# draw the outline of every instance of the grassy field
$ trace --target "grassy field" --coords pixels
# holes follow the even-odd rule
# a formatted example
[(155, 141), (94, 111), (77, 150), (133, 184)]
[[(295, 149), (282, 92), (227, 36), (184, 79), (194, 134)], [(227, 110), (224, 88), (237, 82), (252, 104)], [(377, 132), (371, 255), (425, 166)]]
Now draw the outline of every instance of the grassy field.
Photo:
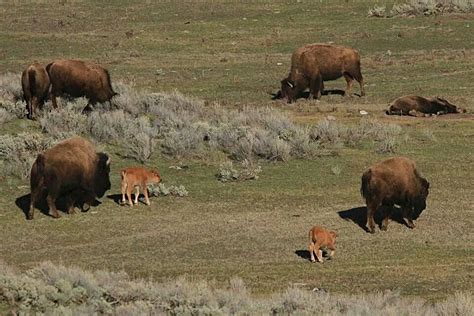
[[(364, 202), (359, 194), (360, 176), (368, 166), (389, 156), (376, 153), (368, 146), (341, 149), (336, 156), (276, 163), (260, 162), (263, 170), (258, 180), (223, 184), (214, 178), (220, 162), (213, 160), (176, 161), (157, 154), (146, 164), (160, 169), (165, 183), (183, 184), (190, 193), (187, 198), (167, 197), (151, 198), (152, 206), (121, 207), (113, 200), (119, 192), (119, 170), (136, 162), (119, 157), (117, 148), (104, 146), (112, 156), (112, 188), (99, 206), (86, 213), (65, 215), (57, 221), (38, 212), (34, 221), (27, 221), (16, 201), (29, 192), (28, 180), (9, 177), (1, 178), (0, 213), (0, 259), (22, 271), (46, 260), (87, 269), (124, 270), (132, 276), (160, 281), (184, 275), (192, 279), (213, 279), (222, 284), (234, 276), (241, 277), (256, 295), (268, 295), (296, 283), (305, 288), (321, 287), (335, 293), (356, 293), (398, 288), (402, 294), (438, 300), (457, 291), (472, 291), (474, 287), (474, 222), (473, 218), (474, 166), (474, 97), (474, 18), (473, 14), (408, 18), (367, 18), (368, 9), (381, 1), (251, 2), (244, 4), (204, 1), (193, 3), (155, 3), (116, 1), (110, 7), (102, 2), (76, 1), (59, 5), (0, 3), (0, 74), (10, 72), (19, 73), (34, 60), (45, 63), (60, 57), (96, 60), (109, 69), (113, 80), (134, 83), (136, 89), (164, 92), (179, 91), (185, 95), (218, 102), (230, 108), (270, 106), (281, 110), (298, 123), (311, 125), (329, 115), (346, 124), (356, 124), (360, 119), (359, 110), (367, 110), (371, 119), (403, 126), (403, 136), (397, 154), (413, 158), (431, 185), (427, 208), (412, 231), (394, 219), (386, 231), (368, 235), (358, 223), (365, 220)], [(302, 100), (290, 106), (271, 99), (270, 93), (278, 91), (280, 80), (288, 74), (291, 51), (295, 48), (311, 42), (332, 42), (357, 48), (361, 54), (367, 97), (347, 99), (337, 95), (323, 96), (321, 102)], [(392, 98), (413, 93), (428, 96), (441, 96), (468, 110), (469, 114), (431, 118), (384, 117), (383, 111)], [(311, 264), (306, 258), (307, 232), (316, 223), (338, 231), (337, 250), (335, 259), (323, 264)], [(0, 127), (1, 134), (40, 129), (38, 123), (17, 119)], [(342, 79), (325, 84), (327, 89), (343, 89), (346, 83)], [(190, 166), (185, 170), (168, 169), (179, 162)]]

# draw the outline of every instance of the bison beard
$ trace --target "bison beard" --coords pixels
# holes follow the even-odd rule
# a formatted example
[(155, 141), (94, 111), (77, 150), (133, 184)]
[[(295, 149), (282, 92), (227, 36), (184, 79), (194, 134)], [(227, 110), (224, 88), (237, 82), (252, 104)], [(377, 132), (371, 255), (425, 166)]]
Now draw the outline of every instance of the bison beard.
[(67, 195), (67, 209), (68, 213), (73, 213), (75, 202), (80, 198), (84, 200), (87, 204), (92, 204), (96, 197), (102, 197), (110, 187), (110, 181), (109, 177), (110, 169), (110, 159), (105, 153), (96, 153), (92, 144), (86, 140), (80, 137), (74, 137), (60, 143), (38, 155), (32, 167), (30, 179), (31, 191), (31, 199), (29, 212), (27, 218), (33, 220), (35, 204), (41, 196), (43, 192), (47, 193), (47, 202), (51, 215), (56, 218), (60, 217), (55, 205), (57, 198), (61, 195)]
[(384, 208), (384, 214), (381, 226), (381, 230), (387, 230), (388, 222), (392, 208), (395, 204), (401, 206), (403, 218), (408, 227), (412, 228), (416, 227), (412, 220), (417, 218), (426, 207), (426, 201), (429, 191), (429, 182), (419, 175), (414, 162), (407, 158), (401, 157), (394, 157), (374, 165), (364, 172), (361, 179), (361, 194), (365, 198), (367, 206), (367, 228), (370, 233), (375, 233), (375, 228), (374, 215), (379, 208)]

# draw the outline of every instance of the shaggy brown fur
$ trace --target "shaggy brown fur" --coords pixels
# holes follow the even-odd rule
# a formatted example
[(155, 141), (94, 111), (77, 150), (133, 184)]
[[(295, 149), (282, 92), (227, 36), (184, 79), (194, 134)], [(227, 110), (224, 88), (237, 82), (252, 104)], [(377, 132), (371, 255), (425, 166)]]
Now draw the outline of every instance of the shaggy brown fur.
[(84, 194), (85, 200), (88, 205), (92, 204), (96, 197), (102, 197), (110, 187), (109, 173), (110, 171), (110, 158), (104, 153), (96, 153), (94, 146), (88, 141), (80, 137), (73, 137), (60, 143), (38, 155), (32, 167), (30, 180), (31, 188), (31, 201), (28, 219), (33, 219), (35, 204), (41, 196), (43, 191), (47, 191), (47, 202), (52, 216), (56, 218), (61, 217), (57, 211), (55, 203), (60, 194), (68, 194), (68, 213), (74, 212), (74, 204), (79, 193)]
[(438, 97), (430, 98), (432, 97), (426, 98), (418, 96), (410, 95), (397, 98), (391, 104), (390, 102), (389, 108), (386, 112), (386, 114), (391, 115), (400, 115), (423, 116), (431, 114), (437, 115), (449, 113), (463, 113), (467, 111), (458, 107), (450, 103), (446, 100)]
[(365, 198), (367, 205), (367, 227), (369, 232), (374, 233), (375, 229), (374, 215), (380, 205), (386, 208), (383, 221), (382, 220), (381, 230), (387, 230), (389, 215), (394, 204), (399, 205), (402, 209), (404, 220), (409, 228), (414, 228), (413, 218), (417, 218), (426, 207), (426, 201), (429, 191), (429, 182), (419, 174), (413, 161), (404, 157), (393, 157), (372, 166), (363, 173), (361, 181), (361, 194)]
[(50, 85), (50, 81), (49, 76), (44, 66), (38, 63), (34, 63), (23, 71), (21, 79), (23, 93), (27, 108), (27, 118), (33, 119), (36, 112), (37, 107), (43, 108), (42, 107), (48, 96)]
[(359, 82), (361, 91), (361, 96), (365, 95), (365, 90), (363, 84), (363, 79), (360, 66), (360, 57), (357, 50), (347, 47), (323, 44), (312, 44), (301, 47), (295, 50), (292, 56), (290, 73), (281, 83), (281, 97), (286, 98), (289, 103), (293, 101), (308, 87), (310, 91), (310, 95), (314, 98), (319, 99), (324, 88), (324, 81), (334, 80), (344, 76), (347, 82), (346, 95), (350, 95), (354, 79)]
[(46, 66), (46, 69), (50, 77), (51, 83), (51, 98), (53, 103), (53, 107), (57, 107), (56, 97), (63, 94), (67, 94), (73, 97), (80, 97), (84, 96), (88, 98), (89, 102), (83, 112), (91, 111), (90, 105), (98, 102), (102, 103), (110, 100), (116, 94), (113, 90), (111, 84), (110, 76), (107, 70), (98, 64), (77, 60), (56, 60)]
[(122, 203), (125, 204), (125, 193), (127, 193), (128, 200), (130, 206), (133, 206), (131, 196), (134, 186), (136, 189), (134, 204), (138, 204), (139, 190), (141, 188), (144, 194), (146, 203), (148, 206), (150, 203), (148, 195), (147, 184), (153, 184), (161, 182), (161, 178), (157, 170), (148, 170), (144, 168), (140, 167), (129, 167), (121, 171), (121, 181)]
[(322, 250), (320, 249), (325, 247), (331, 250), (330, 255), (331, 259), (335, 253), (335, 245), (337, 234), (333, 231), (329, 231), (320, 226), (314, 226), (309, 232), (309, 250), (312, 262), (316, 262), (314, 255), (315, 253), (319, 263), (323, 262)]

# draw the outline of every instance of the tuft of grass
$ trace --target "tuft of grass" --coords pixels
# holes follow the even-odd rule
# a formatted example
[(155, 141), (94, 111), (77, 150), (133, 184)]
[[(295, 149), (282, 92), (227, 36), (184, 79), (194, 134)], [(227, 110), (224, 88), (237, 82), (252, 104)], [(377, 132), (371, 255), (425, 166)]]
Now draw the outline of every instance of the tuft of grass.
[(236, 169), (232, 161), (228, 161), (221, 164), (219, 168), (218, 172), (216, 176), (219, 181), (224, 182), (236, 181), (257, 180), (262, 170), (260, 166), (255, 164), (255, 163), (245, 159), (243, 160), (239, 169)]
[(7, 101), (16, 102), (23, 99), (23, 93), (21, 85), (21, 74), (8, 72), (0, 75), (0, 99), (7, 100)]

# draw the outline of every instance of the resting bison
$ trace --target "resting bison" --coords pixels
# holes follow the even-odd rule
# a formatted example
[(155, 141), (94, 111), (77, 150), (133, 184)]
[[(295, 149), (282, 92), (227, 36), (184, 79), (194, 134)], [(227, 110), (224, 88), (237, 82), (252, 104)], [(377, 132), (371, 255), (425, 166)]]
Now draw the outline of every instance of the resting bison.
[(420, 176), (413, 161), (407, 158), (401, 157), (394, 158), (390, 158), (372, 166), (362, 174), (361, 189), (361, 194), (365, 198), (367, 206), (367, 227), (369, 232), (374, 233), (375, 229), (374, 214), (379, 206), (384, 206), (386, 210), (384, 216), (381, 226), (381, 230), (387, 230), (388, 221), (391, 209), (394, 204), (399, 205), (402, 209), (404, 220), (409, 228), (415, 228), (414, 221), (426, 207), (426, 201), (429, 191), (429, 184), (427, 180)]
[(23, 93), (27, 108), (27, 118), (32, 119), (36, 112), (37, 107), (42, 107), (47, 98), (50, 86), (50, 80), (47, 72), (44, 66), (38, 63), (34, 63), (23, 71), (21, 79)]
[(98, 64), (76, 60), (56, 60), (46, 66), (51, 82), (51, 95), (53, 107), (57, 108), (56, 97), (65, 94), (75, 97), (80, 97), (84, 96), (89, 99), (89, 104), (84, 108), (83, 112), (87, 112), (91, 110), (90, 105), (98, 102), (102, 103), (108, 101), (110, 102), (111, 98), (117, 94), (112, 89), (110, 77), (108, 71)]
[(310, 44), (297, 49), (293, 52), (291, 62), (291, 68), (288, 77), (281, 81), (281, 97), (287, 99), (289, 104), (293, 101), (307, 88), (309, 88), (310, 94), (313, 98), (319, 99), (324, 88), (324, 81), (334, 80), (344, 76), (347, 82), (346, 95), (350, 95), (354, 79), (359, 82), (361, 91), (361, 96), (365, 95), (362, 76), (360, 66), (360, 58), (358, 52), (354, 49), (346, 47), (322, 44)]
[(79, 194), (83, 194), (85, 202), (90, 205), (94, 202), (96, 197), (102, 197), (111, 186), (109, 178), (110, 166), (110, 158), (104, 153), (96, 153), (94, 146), (88, 141), (80, 137), (74, 137), (61, 142), (49, 149), (38, 155), (32, 167), (30, 179), (31, 189), (31, 201), (28, 219), (33, 219), (35, 204), (45, 190), (47, 193), (47, 202), (52, 216), (56, 218), (60, 217), (55, 204), (56, 199), (62, 194), (68, 195), (68, 202), (67, 206), (68, 213), (74, 213), (74, 204)]
[(386, 112), (387, 115), (400, 115), (423, 116), (426, 114), (434, 114), (436, 115), (450, 113), (462, 113), (466, 112), (465, 110), (457, 107), (446, 100), (441, 98), (436, 97), (432, 98), (426, 98), (418, 96), (411, 95), (409, 96), (405, 96), (395, 99), (389, 106), (389, 108)]
[[(128, 201), (131, 208), (134, 204), (138, 204), (139, 191), (140, 187), (144, 193), (146, 204), (150, 205), (148, 194), (147, 185), (161, 182), (161, 178), (157, 170), (148, 170), (142, 167), (129, 167), (121, 171), (121, 187), (122, 199), (121, 203), (126, 204), (125, 195), (126, 192), (128, 199)], [(136, 188), (135, 199), (133, 205), (132, 202), (131, 195), (134, 188)]]

